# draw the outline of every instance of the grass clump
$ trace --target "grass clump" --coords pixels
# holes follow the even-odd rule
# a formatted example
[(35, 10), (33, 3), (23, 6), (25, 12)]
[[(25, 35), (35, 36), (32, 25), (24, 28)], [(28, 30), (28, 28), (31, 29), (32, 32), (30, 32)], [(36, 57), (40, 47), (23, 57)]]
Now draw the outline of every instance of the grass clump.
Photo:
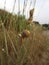
[[(11, 28), (7, 30), (7, 26), (6, 28), (3, 22), (5, 22), (4, 21), (1, 17), (1, 20), (0, 21), (3, 21), (1, 22), (0, 23), (1, 25), (0, 26), (0, 61), (1, 65), (49, 65), (49, 36), (46, 36), (46, 34), (44, 35), (42, 27), (39, 25), (33, 24), (35, 23), (31, 24), (31, 26), (27, 24), (27, 19), (26, 21), (25, 17), (21, 16), (17, 16), (19, 17), (11, 15), (11, 19), (8, 15), (7, 20), (8, 22), (10, 20), (8, 28)], [(31, 36), (29, 38), (25, 38), (23, 41), (22, 47), (21, 45), (20, 47), (20, 42), (21, 44), (20, 39), (18, 36), (18, 34), (22, 32), (24, 29), (27, 29), (31, 32)], [(3, 26), (5, 27), (3, 29), (2, 25)], [(5, 16), (4, 20), (6, 18)], [(8, 55), (7, 53), (8, 51)], [(3, 23), (3, 25), (2, 24)]]

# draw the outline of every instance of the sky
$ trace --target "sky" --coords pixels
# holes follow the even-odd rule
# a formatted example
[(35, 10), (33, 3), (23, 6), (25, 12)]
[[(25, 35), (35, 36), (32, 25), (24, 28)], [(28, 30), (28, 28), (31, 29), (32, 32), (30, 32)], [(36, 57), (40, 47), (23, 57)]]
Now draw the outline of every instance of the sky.
[[(39, 21), (40, 24), (47, 24), (45, 23), (49, 24), (49, 0), (36, 0), (35, 8), (33, 19), (35, 21)], [(13, 10), (14, 0), (6, 0), (6, 4), (4, 4), (5, 2), (5, 0), (0, 0), (0, 9), (4, 9), (4, 5), (5, 6), (5, 10), (10, 11), (8, 12), (12, 12)], [(27, 19), (29, 16), (29, 10), (33, 8), (34, 6), (34, 2), (35, 0), (32, 0), (31, 7), (30, 4), (31, 0), (28, 0), (27, 4), (27, 7), (25, 9), (25, 15)], [(14, 12), (12, 13), (17, 14), (18, 12), (18, 0), (16, 0), (15, 5), (15, 6)], [(20, 0), (20, 11), (22, 15), (23, 9), (24, 0)], [(27, 0), (26, 0), (26, 1), (27, 1)]]

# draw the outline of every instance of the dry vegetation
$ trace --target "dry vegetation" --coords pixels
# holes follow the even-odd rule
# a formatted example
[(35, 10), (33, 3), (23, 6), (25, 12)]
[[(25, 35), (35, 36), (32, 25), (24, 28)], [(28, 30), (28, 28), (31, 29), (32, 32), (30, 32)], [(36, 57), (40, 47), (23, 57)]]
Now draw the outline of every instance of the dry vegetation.
[[(4, 11), (4, 15), (6, 16), (2, 17), (3, 16), (3, 12), (2, 11), (2, 16), (0, 16), (0, 65), (49, 65), (49, 36), (48, 38), (45, 34), (44, 36), (43, 33), (42, 26), (41, 26), (37, 24), (32, 23), (31, 25), (27, 24), (27, 21), (24, 16), (17, 16), (19, 17), (9, 14), (10, 13), (6, 14)], [(19, 35), (18, 37), (19, 33), (21, 34), (24, 29), (25, 29), (29, 30), (31, 34), (30, 37), (26, 38), (23, 39), (23, 42), (20, 46), (21, 41)]]

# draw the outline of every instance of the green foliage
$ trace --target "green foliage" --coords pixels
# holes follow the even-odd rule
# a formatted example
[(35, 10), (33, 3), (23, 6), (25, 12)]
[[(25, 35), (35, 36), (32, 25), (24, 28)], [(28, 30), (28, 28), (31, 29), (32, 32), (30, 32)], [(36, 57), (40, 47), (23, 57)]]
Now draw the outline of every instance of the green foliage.
[(27, 21), (24, 16), (18, 16), (16, 23), (16, 26), (18, 30), (18, 32), (22, 32), (23, 30), (27, 28)]
[(18, 15), (20, 16), (15, 15), (11, 15), (13, 14), (7, 12), (3, 10), (0, 10), (0, 17), (2, 21), (4, 24), (5, 28), (10, 29), (14, 29), (18, 31), (16, 32), (21, 32), (25, 29), (30, 29), (30, 25), (28, 25), (27, 21), (25, 17), (26, 16)]

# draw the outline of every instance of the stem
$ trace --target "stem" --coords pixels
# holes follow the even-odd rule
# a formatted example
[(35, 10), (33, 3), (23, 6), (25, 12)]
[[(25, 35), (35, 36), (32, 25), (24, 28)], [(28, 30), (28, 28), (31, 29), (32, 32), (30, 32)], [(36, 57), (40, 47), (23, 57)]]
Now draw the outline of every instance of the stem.
[(4, 11), (6, 7), (6, 0), (5, 0), (4, 5)]
[(18, 0), (18, 15), (20, 15), (20, 0)]
[(16, 1), (16, 0), (14, 2), (12, 13), (13, 12), (14, 12)]

